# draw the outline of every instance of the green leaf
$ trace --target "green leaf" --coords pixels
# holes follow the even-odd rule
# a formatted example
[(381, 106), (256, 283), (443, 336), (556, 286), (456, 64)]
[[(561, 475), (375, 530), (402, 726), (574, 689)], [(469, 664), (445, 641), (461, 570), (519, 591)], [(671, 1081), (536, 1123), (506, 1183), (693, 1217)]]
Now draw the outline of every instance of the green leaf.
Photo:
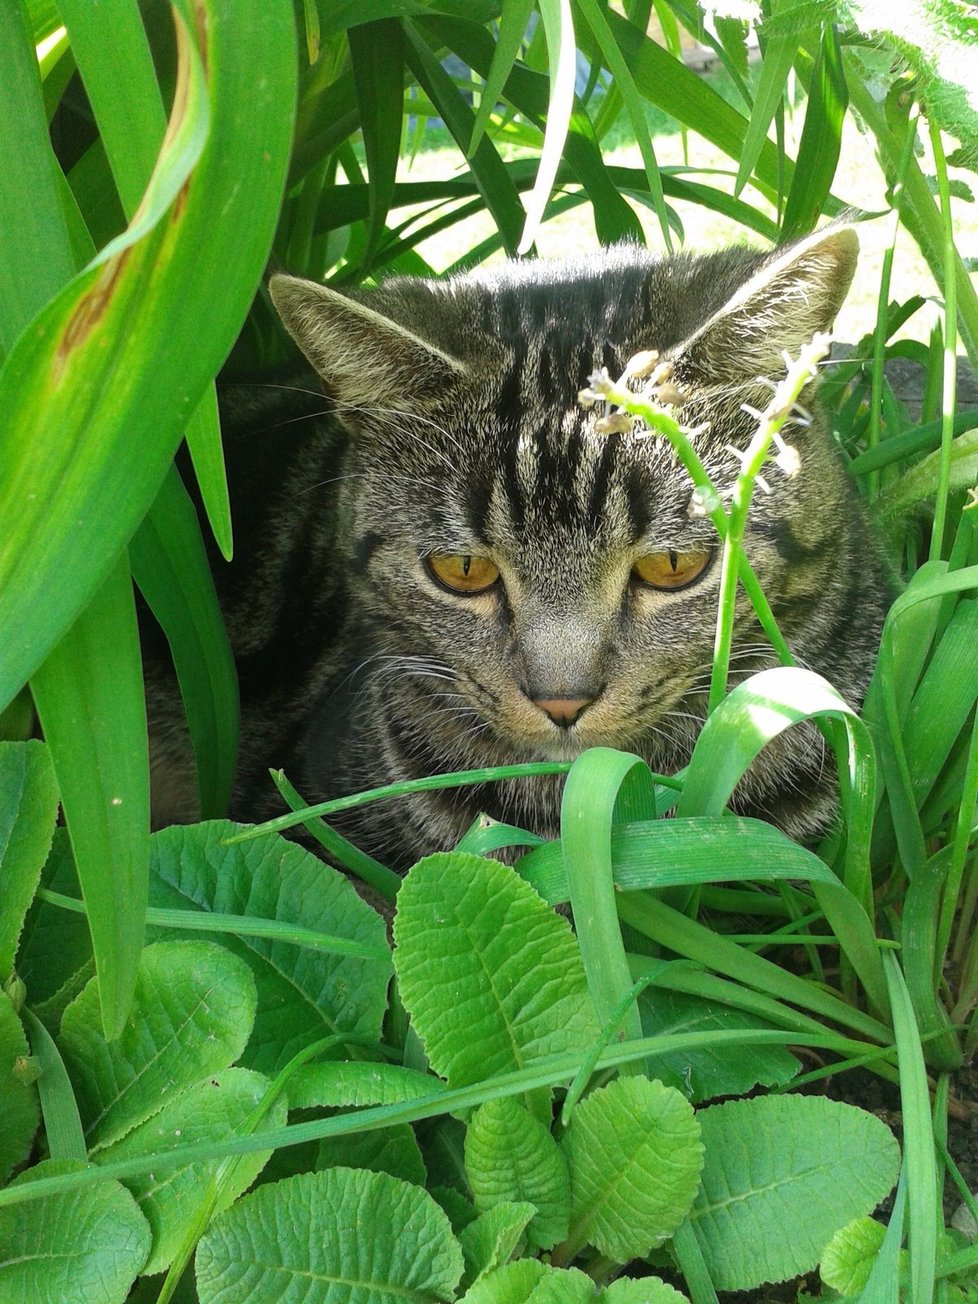
[(884, 1240), (886, 1227), (869, 1216), (853, 1220), (834, 1234), (823, 1251), (820, 1264), (820, 1275), (824, 1283), (843, 1295), (856, 1295), (865, 1287)]
[(646, 1277), (634, 1280), (622, 1278), (605, 1288), (598, 1297), (602, 1304), (689, 1304), (687, 1297), (657, 1277)]
[(822, 1097), (776, 1096), (729, 1102), (698, 1111), (706, 1154), (701, 1187), (690, 1216), (716, 1288), (722, 1290), (745, 1290), (812, 1270), (830, 1237), (848, 1222), (871, 1211), (893, 1186), (899, 1166), (899, 1150), (890, 1129), (876, 1117), (858, 1108)]
[[(242, 1133), (249, 1118), (262, 1101), (270, 1085), (267, 1078), (248, 1070), (232, 1068), (214, 1073), (185, 1091), (167, 1091), (163, 1107), (120, 1139), (98, 1151), (97, 1162), (103, 1164), (168, 1150), (174, 1146), (219, 1140)], [(137, 1201), (152, 1230), (153, 1245), (142, 1274), (154, 1274), (167, 1269), (197, 1215), (202, 1196), (224, 1162), (216, 1159), (126, 1179), (125, 1184)], [(230, 1179), (222, 1184), (216, 1210), (229, 1207), (254, 1181), (272, 1152), (264, 1151), (240, 1156), (232, 1166)], [(263, 1121), (263, 1126), (281, 1126), (286, 1121), (287, 1105), (281, 1096)]]
[(484, 1212), (464, 1228), (459, 1237), (465, 1263), (466, 1281), (474, 1282), (506, 1263), (513, 1256), (534, 1213), (534, 1205), (524, 1202), (503, 1202)]
[[(235, 915), (256, 915), (368, 943), (383, 953), (386, 949), (385, 922), (358, 896), (351, 882), (305, 849), (274, 835), (225, 846), (223, 839), (241, 831), (241, 826), (224, 820), (189, 826), (172, 826), (151, 839), (151, 904)], [(379, 1039), (390, 975), (389, 960), (372, 960), (296, 947), (280, 939), (220, 935), (221, 943), (251, 966), (258, 992), (258, 1010), (245, 1061), (247, 1066), (270, 1074), (285, 1066), (297, 1049), (332, 1033), (345, 1032), (355, 1038)]]
[(32, 679), (32, 690), (57, 777), (91, 933), (103, 1022), (108, 1038), (119, 1034), (128, 1013), (145, 927), (150, 811), (148, 743), (141, 661), (134, 599), (127, 561), (121, 556), (98, 591)]
[[(941, 454), (939, 448), (907, 471), (879, 500), (879, 506), (884, 515), (891, 516), (903, 513), (915, 505), (932, 499), (938, 486)], [(951, 443), (949, 482), (951, 490), (967, 489), (974, 485), (978, 475), (978, 430), (972, 429), (957, 436)]]
[[(288, 156), (295, 69), (293, 14), (285, 0), (263, 5), (252, 23), (241, 27), (228, 0), (211, 0), (200, 8), (211, 94), (210, 132), (204, 145), (208, 113), (192, 31), (198, 30), (186, 0), (179, 0), (178, 46), (182, 57), (182, 92), (160, 161), (133, 225), (41, 312), (15, 344), (0, 375), (0, 406), (6, 415), (0, 439), (0, 516), (7, 524), (0, 568), (0, 638), (5, 650), (0, 676), (0, 702), (6, 702), (55, 645), (106, 577), (155, 495), (191, 412), (227, 351), (250, 302), (270, 244)], [(206, 322), (204, 330), (174, 331), (177, 320)]]
[(290, 1107), (294, 1109), (307, 1109), (321, 1107), (357, 1107), (398, 1103), (431, 1095), (443, 1087), (440, 1080), (430, 1075), (394, 1064), (376, 1062), (339, 1061), (305, 1065), (290, 1076), (288, 1088)]
[[(151, 1233), (131, 1194), (116, 1181), (104, 1181), (84, 1189), (42, 1199), (32, 1204), (26, 1217), (23, 1205), (0, 1209), (0, 1298), (10, 1301), (29, 1301), (33, 1304), (63, 1304), (70, 1300), (84, 1300), (86, 1304), (123, 1304), (150, 1251)], [(85, 1168), (81, 1162), (48, 1160), (41, 1163), (15, 1179), (15, 1185)]]
[(21, 1012), (29, 1032), (33, 1060), (36, 1065), (38, 1090), (44, 1124), (45, 1139), (50, 1158), (87, 1160), (87, 1149), (72, 1086), (63, 1060), (50, 1033), (33, 1012), (26, 1008)]
[(195, 942), (158, 943), (144, 949), (139, 969), (133, 1008), (120, 1038), (108, 1043), (102, 1034), (97, 1013), (97, 981), (92, 981), (63, 1014), (60, 1046), (73, 1079), (89, 1145), (98, 1150), (117, 1140), (164, 1107), (168, 1093), (190, 1086), (206, 1075), (224, 1069), (240, 1055), (251, 1031), (255, 1007), (254, 983), (246, 966), (228, 951), (211, 943)]
[(598, 1029), (587, 991), (580, 955), (567, 921), (555, 915), (515, 873), (499, 863), (463, 853), (440, 853), (424, 858), (409, 872), (399, 893), (394, 928), (396, 969), (401, 995), (434, 1069), (456, 1087), (519, 1068), (546, 1056), (579, 1049), (597, 1036)]
[(550, 197), (564, 150), (569, 124), (573, 111), (576, 73), (576, 49), (570, 0), (536, 0), (546, 41), (549, 69), (549, 97), (543, 143), (540, 151), (537, 176), (526, 203), (526, 221), (517, 252), (523, 256), (532, 249)]
[[(692, 1048), (654, 1057), (649, 1066), (657, 1078), (681, 1091), (693, 1104), (721, 1096), (745, 1094), (757, 1085), (780, 1086), (791, 1080), (800, 1070), (800, 1061), (784, 1047), (768, 1045), (718, 1046)], [(772, 1027), (752, 1013), (684, 993), (656, 987), (647, 989), (639, 997), (643, 1035), (649, 1036), (741, 1028)]]
[(404, 34), (402, 24), (394, 18), (351, 26), (348, 36), (369, 178), (370, 208), (363, 265), (369, 267), (383, 234), (394, 191), (400, 146), (404, 74)]
[(690, 1105), (678, 1091), (646, 1078), (633, 1076), (616, 1080), (590, 1094), (576, 1108), (562, 1144), (570, 1172), (572, 1209), (569, 1245), (578, 1249), (589, 1243), (606, 1256), (621, 1264), (642, 1255), (671, 1236), (686, 1216), (698, 1186), (703, 1157), (699, 1125)]
[(371, 1304), (403, 1304), (404, 1298), (450, 1300), (463, 1271), (462, 1254), (446, 1216), (425, 1191), (384, 1174), (339, 1168), (300, 1176), (259, 1188), (215, 1221), (200, 1242), (195, 1260), (200, 1304), (213, 1304), (232, 1299), (274, 1300), (282, 1304), (338, 1304), (369, 1300)]
[(509, 4), (501, 8), (498, 35), (493, 52), (490, 66), (485, 74), (485, 83), (481, 90), (480, 101), (473, 125), (472, 136), (467, 154), (473, 152), (480, 142), (510, 74), (525, 36), (530, 16), (535, 7), (535, 0), (512, 0)]
[(798, 48), (798, 38), (790, 34), (778, 34), (769, 38), (765, 44), (759, 82), (756, 89), (753, 107), (740, 155), (734, 191), (738, 196), (752, 173), (767, 139), (768, 131), (785, 94), (785, 84)]
[(403, 1123), (390, 1127), (324, 1139), (319, 1145), (315, 1166), (317, 1170), (339, 1167), (361, 1169), (385, 1173), (422, 1188), (427, 1184), (427, 1170), (414, 1132), (409, 1124)]
[(527, 1239), (534, 1248), (548, 1250), (567, 1236), (570, 1210), (570, 1190), (566, 1159), (549, 1130), (513, 1098), (489, 1100), (477, 1110), (468, 1123), (465, 1142), (465, 1169), (477, 1208), (482, 1214), (502, 1202), (528, 1202), (536, 1208), (527, 1228)]
[(534, 1259), (523, 1259), (506, 1265), (484, 1276), (461, 1297), (460, 1304), (525, 1304), (537, 1284), (545, 1277), (557, 1271)]
[(47, 748), (38, 741), (0, 742), (0, 981), (6, 981), (11, 975), (18, 943), (27, 910), (34, 896), (43, 866), (50, 850), (58, 807), (58, 791)]
[(848, 92), (838, 34), (832, 22), (826, 22), (812, 74), (802, 133), (792, 182), (785, 205), (780, 239), (787, 242), (813, 230), (829, 198), (841, 149), (842, 132), (848, 104)]
[[(50, 1028), (57, 1029), (64, 1008), (80, 991), (94, 971), (90, 932), (85, 915), (67, 912), (48, 903), (39, 895), (28, 913), (21, 940), (17, 963), (18, 974), (26, 984), (29, 1003)], [(51, 851), (42, 873), (42, 890), (50, 888), (77, 896), (80, 891), (66, 828), (60, 827), (55, 830)]]
[(0, 991), (0, 1181), (6, 1181), (13, 1169), (27, 1158), (41, 1116), (35, 1079), (38, 1073), (31, 1072), (29, 1058), (31, 1053), (23, 1027), (8, 995)]
[(224, 814), (230, 798), (237, 760), (239, 709), (236, 671), (195, 509), (175, 468), (169, 469), (156, 498), (129, 545), (129, 559), (135, 581), (167, 638), (185, 708), (196, 763), (202, 819)]

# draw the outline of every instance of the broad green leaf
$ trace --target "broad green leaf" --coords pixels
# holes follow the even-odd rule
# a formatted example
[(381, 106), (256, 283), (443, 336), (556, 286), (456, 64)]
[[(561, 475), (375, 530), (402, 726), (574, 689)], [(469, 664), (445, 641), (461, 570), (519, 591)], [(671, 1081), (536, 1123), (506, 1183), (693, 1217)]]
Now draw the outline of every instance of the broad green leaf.
[(548, 1250), (567, 1236), (570, 1210), (570, 1191), (566, 1160), (549, 1130), (512, 1097), (488, 1101), (477, 1110), (469, 1121), (465, 1141), (465, 1168), (477, 1209), (484, 1213), (501, 1202), (528, 1202), (535, 1207), (535, 1213), (527, 1228), (527, 1239), (534, 1248)]
[(522, 1259), (506, 1265), (485, 1276), (476, 1284), (469, 1288), (461, 1298), (460, 1304), (525, 1304), (533, 1290), (543, 1277), (555, 1271), (537, 1259)]
[[(382, 953), (386, 948), (385, 922), (357, 894), (351, 882), (302, 847), (273, 835), (225, 846), (221, 840), (242, 830), (240, 826), (224, 820), (189, 826), (173, 826), (153, 836), (151, 854), (151, 904), (232, 915), (255, 915), (372, 944)], [(222, 944), (250, 964), (258, 991), (258, 1011), (244, 1063), (269, 1074), (284, 1066), (297, 1049), (334, 1032), (379, 1040), (391, 963), (300, 948), (278, 939), (221, 935)]]
[(120, 1038), (108, 1043), (102, 1034), (97, 1012), (97, 981), (92, 981), (66, 1010), (62, 1022), (60, 1044), (73, 1081), (90, 1146), (98, 1150), (117, 1140), (163, 1108), (169, 1093), (194, 1084), (209, 1073), (219, 1072), (239, 1057), (248, 1039), (254, 1018), (255, 992), (250, 972), (236, 956), (209, 942), (158, 943), (143, 950), (132, 1011)]
[(0, 1181), (6, 1181), (13, 1169), (27, 1158), (40, 1118), (40, 1111), (36, 1084), (37, 1066), (32, 1067), (30, 1059), (31, 1052), (24, 1029), (9, 997), (5, 992), (0, 992)]
[(465, 1280), (474, 1283), (490, 1272), (508, 1262), (517, 1250), (524, 1233), (534, 1213), (534, 1206), (524, 1202), (503, 1202), (481, 1214), (464, 1228), (459, 1237), (465, 1264)]
[(562, 1269), (550, 1268), (526, 1298), (528, 1304), (592, 1304), (595, 1298), (595, 1290), (593, 1282), (589, 1276), (578, 1268)]
[(867, 1282), (884, 1240), (886, 1227), (870, 1217), (862, 1217), (852, 1221), (833, 1235), (822, 1253), (819, 1271), (824, 1283), (844, 1295), (853, 1295), (863, 1290)]
[(395, 963), (401, 994), (434, 1070), (458, 1087), (499, 1073), (522, 1068), (547, 1055), (585, 1048), (598, 1032), (576, 943), (566, 920), (557, 916), (513, 871), (496, 862), (463, 853), (439, 853), (422, 859), (409, 873), (400, 892), (394, 925)]
[[(94, 973), (90, 932), (85, 915), (67, 911), (48, 903), (39, 896), (28, 913), (21, 939), (17, 962), (18, 974), (26, 984), (29, 1003), (51, 1029), (57, 1029), (64, 1007), (77, 995)], [(42, 887), (78, 897), (79, 888), (67, 830), (60, 826), (55, 830), (50, 854), (42, 872)]]
[[(745, 1094), (756, 1086), (782, 1086), (798, 1074), (801, 1067), (799, 1060), (784, 1047), (768, 1045), (704, 1046), (653, 1057), (649, 1068), (658, 1079), (682, 1092), (693, 1104), (722, 1096)], [(650, 986), (639, 996), (643, 1034), (647, 1036), (741, 1028), (773, 1027), (749, 1012), (680, 992)]]
[(318, 1170), (339, 1167), (383, 1172), (422, 1188), (427, 1184), (427, 1170), (411, 1125), (404, 1123), (386, 1128), (329, 1138), (320, 1142), (314, 1168)]
[[(249, 1070), (233, 1068), (209, 1074), (206, 1079), (182, 1091), (167, 1090), (163, 1107), (120, 1139), (98, 1151), (97, 1162), (103, 1164), (172, 1149), (176, 1145), (219, 1140), (239, 1134), (268, 1091), (269, 1079)], [(126, 1179), (125, 1184), (138, 1203), (152, 1230), (153, 1246), (142, 1273), (153, 1274), (166, 1270), (196, 1217), (207, 1186), (223, 1163), (216, 1159)], [(231, 1179), (222, 1184), (216, 1210), (228, 1208), (252, 1183), (267, 1162), (270, 1150), (241, 1156), (233, 1166)], [(280, 1127), (286, 1120), (287, 1104), (281, 1096), (263, 1120), (263, 1126)]]
[(121, 555), (104, 582), (32, 679), (32, 691), (53, 762), (91, 932), (103, 1024), (108, 1037), (118, 1036), (128, 1013), (145, 926), (150, 817), (149, 768), (146, 714), (135, 602), (126, 558)]
[(51, 845), (58, 808), (58, 791), (47, 748), (37, 740), (17, 743), (0, 741), (0, 981), (6, 981), (11, 975), (18, 943), (27, 910), (34, 896)]
[(703, 1159), (699, 1125), (690, 1105), (678, 1091), (646, 1078), (633, 1076), (616, 1080), (594, 1091), (577, 1106), (562, 1144), (570, 1172), (572, 1209), (569, 1243), (577, 1249), (591, 1243), (601, 1254), (622, 1263), (643, 1255), (670, 1236), (687, 1215), (698, 1186)]
[(290, 1107), (294, 1109), (306, 1109), (324, 1107), (357, 1107), (398, 1103), (431, 1095), (443, 1087), (440, 1079), (403, 1066), (384, 1062), (339, 1061), (305, 1065), (290, 1076), (288, 1088)]
[(823, 1097), (773, 1096), (724, 1103), (698, 1111), (706, 1157), (701, 1186), (690, 1216), (715, 1285), (719, 1290), (748, 1290), (765, 1282), (783, 1280), (813, 1269), (830, 1237), (854, 1218), (868, 1214), (891, 1189), (899, 1169), (899, 1151), (890, 1129), (875, 1116), (849, 1105)]
[[(174, 123), (144, 202), (128, 232), (50, 303), (20, 337), (0, 374), (0, 405), (6, 416), (0, 440), (0, 515), (8, 524), (0, 567), (0, 636), (5, 652), (0, 679), (0, 702), (6, 702), (49, 652), (101, 584), (154, 497), (189, 416), (233, 340), (250, 301), (270, 244), (288, 155), (295, 67), (293, 14), (285, 0), (264, 4), (247, 26), (236, 22), (230, 0), (209, 0), (199, 15), (206, 37), (211, 129), (204, 147), (207, 109), (190, 32), (197, 28), (184, 0), (178, 0), (182, 79)], [(206, 330), (174, 330), (174, 322), (207, 322)]]
[(274, 1300), (279, 1304), (338, 1304), (369, 1300), (371, 1304), (403, 1304), (404, 1299), (450, 1300), (462, 1274), (462, 1255), (445, 1215), (425, 1191), (384, 1174), (339, 1168), (300, 1176), (257, 1189), (216, 1220), (201, 1241), (196, 1254), (196, 1275), (200, 1304), (231, 1300)]
[[(35, 1304), (62, 1304), (76, 1300), (91, 1304), (123, 1304), (150, 1250), (151, 1236), (149, 1227), (130, 1193), (116, 1181), (104, 1181), (81, 1190), (42, 1199), (27, 1206), (12, 1206), (0, 1210), (0, 1299)], [(42, 1162), (17, 1178), (15, 1184), (85, 1168), (84, 1163), (51, 1160)]]
[(645, 1277), (640, 1279), (629, 1279), (621, 1278), (600, 1292), (598, 1299), (604, 1304), (689, 1304), (688, 1297), (656, 1277)]

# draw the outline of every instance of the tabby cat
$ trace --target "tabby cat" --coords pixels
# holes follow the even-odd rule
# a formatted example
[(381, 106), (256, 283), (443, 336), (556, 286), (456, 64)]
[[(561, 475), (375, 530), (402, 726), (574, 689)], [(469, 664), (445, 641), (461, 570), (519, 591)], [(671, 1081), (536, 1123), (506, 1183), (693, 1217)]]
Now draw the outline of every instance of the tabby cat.
[[(720, 572), (714, 526), (691, 508), (692, 483), (665, 439), (595, 432), (596, 413), (579, 404), (578, 394), (596, 368), (617, 375), (634, 352), (653, 348), (672, 360), (679, 420), (700, 432), (696, 446), (715, 484), (729, 488), (755, 423), (741, 405), (764, 406), (785, 361), (834, 318), (853, 275), (858, 245), (852, 230), (839, 226), (769, 254), (738, 248), (662, 259), (632, 245), (569, 260), (516, 262), (443, 281), (393, 278), (376, 289), (342, 293), (287, 276), (272, 278), (271, 293), (282, 320), (319, 376), (226, 394), (224, 419), (238, 549), (234, 564), (216, 572), (240, 676), (244, 733), (233, 815), (250, 821), (273, 813), (267, 767), (280, 766), (310, 801), (435, 772), (541, 759), (570, 759), (592, 744), (631, 749), (664, 773), (685, 765), (705, 715)], [(884, 615), (887, 584), (877, 545), (811, 391), (784, 433), (801, 458), (794, 475), (772, 468), (755, 494), (746, 541), (748, 554), (798, 662), (821, 672), (857, 706), (866, 688)], [(421, 795), (364, 809), (342, 828), (365, 848), (401, 869), (426, 852), (452, 846), (480, 811), (553, 837), (557, 829), (561, 779), (548, 777)], [(818, 831), (832, 817), (833, 781), (818, 733), (802, 726), (767, 747), (735, 794), (735, 809), (768, 818), (796, 836)], [(154, 771), (158, 819), (191, 817), (191, 768), (180, 736), (176, 699), (158, 694)], [(776, 662), (745, 599), (735, 630), (734, 680)]]

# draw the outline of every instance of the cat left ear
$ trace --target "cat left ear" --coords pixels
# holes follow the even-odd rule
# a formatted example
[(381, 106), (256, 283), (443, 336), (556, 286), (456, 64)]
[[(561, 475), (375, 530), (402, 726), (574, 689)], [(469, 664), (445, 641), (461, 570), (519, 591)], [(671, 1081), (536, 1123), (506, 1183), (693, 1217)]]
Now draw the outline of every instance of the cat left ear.
[(462, 363), (399, 324), (359, 302), (313, 281), (277, 274), (268, 283), (272, 300), (287, 330), (324, 381), (331, 396), (349, 406), (409, 410), (442, 392), (448, 384), (466, 374)]
[(816, 332), (828, 331), (850, 287), (858, 255), (858, 239), (852, 227), (834, 227), (812, 235), (774, 254), (700, 329), (681, 345), (674, 356), (674, 377), (681, 390), (684, 379), (700, 384), (723, 383), (735, 379), (769, 377), (784, 371), (783, 351), (794, 357)]

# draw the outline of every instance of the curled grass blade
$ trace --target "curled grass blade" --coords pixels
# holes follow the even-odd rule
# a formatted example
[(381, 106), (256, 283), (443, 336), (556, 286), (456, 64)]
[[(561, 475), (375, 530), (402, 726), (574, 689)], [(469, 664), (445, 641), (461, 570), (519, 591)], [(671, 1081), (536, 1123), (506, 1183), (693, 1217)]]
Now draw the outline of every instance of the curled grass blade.
[(533, 246), (551, 194), (563, 153), (573, 108), (576, 71), (576, 48), (570, 0), (537, 0), (546, 40), (550, 73), (549, 80), (550, 89), (543, 145), (539, 159), (536, 181), (526, 203), (526, 223), (516, 252), (521, 255), (528, 253)]

